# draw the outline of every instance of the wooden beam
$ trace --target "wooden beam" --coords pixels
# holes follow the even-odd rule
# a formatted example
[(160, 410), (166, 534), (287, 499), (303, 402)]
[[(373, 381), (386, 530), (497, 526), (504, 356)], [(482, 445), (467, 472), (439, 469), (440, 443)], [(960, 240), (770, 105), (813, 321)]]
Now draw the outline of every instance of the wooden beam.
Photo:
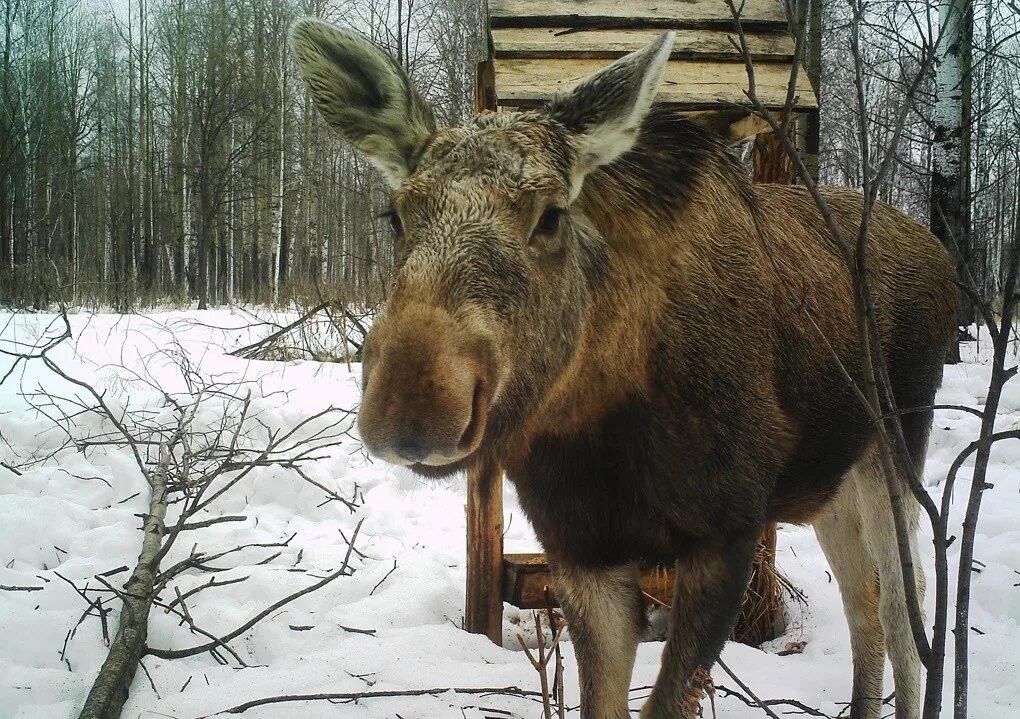
[[(502, 644), (502, 589), (503, 533), (502, 470), (495, 462), (485, 461), (471, 466), (468, 475), (466, 514), (466, 572), (464, 628), (471, 633), (485, 634), (496, 644)], [(477, 64), (475, 79), (475, 111), (479, 112), (496, 109), (493, 65), (490, 59)]]
[[(605, 67), (605, 61), (594, 59), (547, 60), (533, 59), (496, 59), (494, 65), (496, 94), (500, 106), (530, 107), (545, 103), (556, 94), (570, 90), (586, 77)], [(656, 102), (680, 105), (690, 108), (706, 108), (748, 104), (744, 91), (748, 85), (745, 67), (742, 63), (713, 61), (702, 62), (676, 61), (667, 64)], [(757, 93), (768, 108), (779, 109), (784, 106), (790, 74), (789, 66), (781, 63), (758, 63), (755, 68)], [(813, 89), (800, 73), (796, 109), (813, 108), (817, 105)]]
[[(628, 27), (632, 28), (653, 27), (678, 29), (716, 27), (731, 29), (734, 23), (729, 8), (722, 0), (710, 0), (706, 2), (693, 2), (687, 0), (571, 0), (488, 0), (491, 27)], [(747, 29), (768, 28), (787, 29), (787, 19), (780, 0), (744, 0), (741, 22)]]
[[(538, 59), (561, 58), (592, 59), (614, 59), (644, 47), (659, 37), (662, 31), (655, 29), (630, 29), (610, 30), (588, 29), (575, 31), (565, 28), (494, 28), (491, 32), (495, 59)], [(734, 32), (721, 30), (679, 30), (671, 55), (673, 60), (684, 59), (742, 61), (738, 51), (730, 41)], [(793, 41), (787, 31), (748, 34), (749, 49), (754, 61), (791, 62), (795, 49)]]
[(503, 524), (502, 469), (493, 462), (484, 460), (472, 467), (468, 474), (467, 503), (467, 551), (466, 594), (464, 628), (469, 632), (484, 634), (497, 644), (502, 644), (502, 602)]
[(492, 60), (486, 60), (476, 64), (475, 85), (475, 112), (479, 113), (488, 110), (495, 110), (497, 106), (494, 68)]
[[(502, 571), (503, 600), (515, 606), (525, 609), (536, 609), (549, 607), (547, 596), (552, 599), (553, 606), (558, 606), (553, 580), (544, 554), (525, 553), (527, 554), (508, 554), (504, 556)], [(643, 590), (657, 601), (667, 605), (671, 602), (676, 570), (669, 568), (653, 567), (642, 570), (640, 577), (640, 583)]]
[[(753, 179), (755, 183), (790, 184), (793, 180), (793, 166), (791, 161), (784, 151), (781, 140), (772, 133), (759, 135), (755, 140), (753, 151)], [(790, 132), (795, 132), (795, 128), (791, 122)], [(777, 114), (776, 118), (781, 122), (783, 118)]]

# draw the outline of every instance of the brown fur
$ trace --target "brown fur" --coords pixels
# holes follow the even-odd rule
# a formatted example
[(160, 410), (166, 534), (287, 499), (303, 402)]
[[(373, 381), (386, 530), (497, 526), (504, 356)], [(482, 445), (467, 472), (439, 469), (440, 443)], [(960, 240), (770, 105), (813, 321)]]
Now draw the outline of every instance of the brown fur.
[[(759, 530), (769, 520), (804, 522), (819, 518), (874, 440), (874, 432), (839, 364), (860, 384), (862, 377), (850, 275), (811, 198), (800, 186), (752, 186), (719, 137), (665, 109), (646, 109), (668, 50), (669, 37), (618, 62), (540, 112), (488, 114), (420, 140), (420, 122), (410, 138), (394, 137), (385, 154), (401, 229), (392, 299), (366, 339), (360, 431), (370, 451), (430, 476), (447, 475), (490, 457), (504, 467), (564, 587), (564, 605), (579, 647), (583, 717), (625, 716), (625, 697), (597, 687), (626, 685), (637, 632), (614, 625), (606, 592), (626, 604), (637, 595), (631, 568), (638, 562), (677, 562), (680, 573), (662, 671), (643, 716), (666, 717), (676, 711), (693, 670), (714, 663), (740, 602)], [(881, 340), (899, 408), (930, 405), (941, 377), (942, 359), (954, 333), (955, 285), (950, 257), (926, 229), (886, 205), (877, 206), (871, 219), (869, 259)], [(863, 204), (856, 191), (829, 189), (826, 200), (847, 237), (856, 237)], [(915, 462), (923, 458), (931, 412), (906, 414), (904, 428)], [(321, 39), (305, 48), (306, 76), (328, 77), (315, 52)], [(855, 697), (875, 674), (871, 668), (855, 672)], [(295, 30), (295, 44), (320, 31), (311, 23)], [(338, 131), (358, 139), (364, 122), (351, 129), (338, 121)], [(897, 681), (916, 670), (907, 657)], [(612, 627), (613, 642), (597, 629), (599, 621)], [(345, 34), (342, 47), (358, 46)]]

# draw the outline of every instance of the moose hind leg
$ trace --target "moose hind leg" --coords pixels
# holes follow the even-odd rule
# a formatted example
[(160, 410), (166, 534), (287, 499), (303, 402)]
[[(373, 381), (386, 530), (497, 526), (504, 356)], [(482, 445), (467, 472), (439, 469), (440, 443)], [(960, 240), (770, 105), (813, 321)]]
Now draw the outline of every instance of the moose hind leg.
[[(899, 557), (891, 505), (879, 459), (873, 452), (852, 471), (862, 523), (868, 529), (863, 534), (871, 560), (878, 569), (880, 592), (880, 617), (884, 631), (886, 648), (894, 671), (896, 719), (917, 719), (920, 714), (920, 674), (921, 664), (911, 629), (904, 587), (903, 568)], [(904, 488), (910, 548), (915, 570), (914, 580), (919, 600), (923, 601), (925, 578), (919, 559), (917, 536), (919, 506), (906, 488)]]
[(638, 643), (645, 623), (644, 605), (638, 581), (638, 570), (634, 564), (607, 568), (585, 568), (552, 563), (557, 595), (567, 620), (571, 640), (575, 648), (581, 695), (580, 715), (582, 719), (625, 719), (629, 718), (628, 699), (630, 681)]
[(839, 587), (850, 634), (853, 668), (850, 719), (878, 719), (881, 714), (885, 652), (885, 635), (880, 616), (880, 592), (878, 568), (871, 560), (871, 556), (863, 535), (856, 490), (849, 476), (824, 514), (813, 523), (816, 535), (832, 569)]
[(739, 610), (750, 574), (753, 556), (760, 528), (735, 536), (723, 537), (688, 548), (677, 564), (677, 577), (673, 595), (669, 630), (659, 674), (651, 695), (641, 711), (642, 719), (672, 719), (683, 716), (682, 709), (689, 681), (699, 667), (708, 670), (716, 662)]

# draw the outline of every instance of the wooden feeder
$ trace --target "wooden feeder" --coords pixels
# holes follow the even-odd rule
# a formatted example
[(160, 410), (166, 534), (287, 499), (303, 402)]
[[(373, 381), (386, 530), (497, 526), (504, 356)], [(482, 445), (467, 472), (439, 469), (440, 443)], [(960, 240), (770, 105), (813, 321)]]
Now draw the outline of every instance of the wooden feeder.
[[(737, 39), (730, 8), (720, 0), (489, 0), (490, 59), (478, 64), (476, 80), (476, 110), (536, 108), (617, 58), (646, 45), (667, 29), (675, 31), (677, 36), (656, 101), (693, 114), (732, 109), (734, 104), (747, 105), (748, 77), (743, 59), (729, 38)], [(467, 566), (465, 628), (501, 644), (503, 601), (521, 608), (546, 607), (556, 592), (543, 554), (503, 554), (502, 469), (490, 464), (469, 473), (467, 509)], [(795, 52), (781, 0), (744, 0), (741, 21), (754, 63), (757, 95), (770, 110), (784, 110)], [(774, 572), (775, 524), (764, 531), (752, 578), (734, 637), (755, 644), (774, 637), (782, 629), (783, 613)], [(732, 139), (754, 138), (754, 181), (791, 183), (791, 166), (776, 138), (760, 132), (763, 124), (745, 120), (737, 113), (723, 116)], [(794, 106), (801, 128), (817, 128), (818, 99), (803, 69), (799, 70)], [(641, 587), (652, 599), (669, 604), (675, 575), (672, 568), (651, 567), (642, 572)], [(802, 149), (809, 154), (817, 153), (817, 133), (808, 130), (801, 139)]]

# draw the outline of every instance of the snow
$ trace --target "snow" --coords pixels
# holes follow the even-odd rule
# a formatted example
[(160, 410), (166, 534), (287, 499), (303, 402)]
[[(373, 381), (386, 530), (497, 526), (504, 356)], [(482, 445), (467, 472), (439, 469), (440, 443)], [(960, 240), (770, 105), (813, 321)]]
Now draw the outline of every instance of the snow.
[[(405, 470), (370, 461), (354, 437), (345, 434), (304, 465), (306, 476), (361, 505), (353, 512), (284, 466), (259, 467), (212, 505), (210, 515), (243, 514), (247, 519), (191, 531), (162, 563), (165, 567), (186, 557), (194, 545), (209, 554), (252, 543), (291, 542), (279, 548), (250, 548), (215, 561), (217, 582), (248, 576), (248, 580), (199, 593), (187, 605), (198, 626), (223, 635), (274, 602), (339, 568), (356, 524), (363, 522), (350, 565), (354, 573), (284, 607), (230, 643), (249, 667), (221, 666), (209, 653), (170, 661), (148, 656), (134, 681), (124, 716), (197, 718), (254, 698), (279, 694), (509, 686), (538, 689), (538, 678), (514, 640), (531, 613), (505, 608), (503, 648), (461, 630), (464, 577), (464, 482), (421, 482)], [(140, 544), (139, 515), (147, 511), (148, 486), (128, 450), (110, 445), (64, 448), (68, 430), (78, 440), (110, 429), (94, 416), (80, 415), (63, 428), (54, 422), (57, 407), (45, 405), (39, 390), (61, 396), (54, 402), (65, 410), (81, 391), (35, 362), (19, 366), (0, 387), (0, 570), (0, 586), (42, 588), (34, 592), (0, 589), (0, 716), (22, 719), (76, 717), (106, 652), (99, 618), (81, 618), (87, 604), (70, 584), (99, 588), (94, 575), (134, 563)], [(236, 416), (244, 395), (251, 391), (248, 441), (253, 446), (330, 407), (356, 407), (358, 365), (244, 361), (226, 353), (261, 336), (247, 315), (229, 309), (126, 316), (84, 313), (70, 316), (73, 338), (51, 354), (66, 373), (95, 383), (114, 412), (172, 422), (162, 392), (185, 399), (199, 377), (231, 392), (205, 396), (194, 427), (207, 429)], [(850, 655), (838, 593), (810, 528), (781, 526), (777, 564), (807, 596), (807, 605), (790, 601), (787, 635), (759, 649), (729, 643), (722, 658), (760, 697), (797, 699), (835, 717), (849, 697)], [(1002, 442), (994, 449), (976, 549), (982, 571), (973, 578), (971, 717), (1017, 716), (1020, 709), (1017, 663), (1020, 653), (1020, 442)], [(282, 704), (249, 710), (245, 717), (540, 717), (541, 707), (530, 699), (446, 693), (432, 696), (367, 699), (355, 704)], [(936, 496), (957, 452), (975, 438), (979, 419), (962, 411), (939, 412), (930, 443), (926, 482)], [(987, 388), (991, 345), (985, 339), (964, 364), (948, 367), (939, 402), (979, 406)], [(0, 347), (27, 347), (61, 328), (52, 314), (0, 315)], [(177, 617), (156, 609), (150, 619), (150, 645), (178, 650), (206, 641), (179, 626)], [(509, 485), (505, 488), (506, 552), (533, 551), (539, 548)], [(648, 641), (640, 646), (632, 687), (635, 709), (657, 673), (662, 643)], [(1006, 386), (999, 428), (1020, 427), (1020, 381)], [(715, 701), (720, 715), (737, 719), (764, 716), (721, 691)], [(959, 475), (952, 516), (959, 522), (970, 482), (970, 462)], [(568, 705), (578, 702), (573, 651), (565, 644)], [(189, 569), (176, 580), (183, 593), (214, 575)], [(803, 654), (777, 655), (788, 641), (806, 641)], [(325, 431), (329, 416), (309, 424), (305, 437)], [(729, 688), (735, 685), (717, 668), (714, 679)], [(129, 576), (123, 571), (108, 578), (117, 587)], [(181, 374), (179, 359), (188, 360), (193, 374)], [(0, 359), (0, 377), (12, 366), (7, 357)]]

